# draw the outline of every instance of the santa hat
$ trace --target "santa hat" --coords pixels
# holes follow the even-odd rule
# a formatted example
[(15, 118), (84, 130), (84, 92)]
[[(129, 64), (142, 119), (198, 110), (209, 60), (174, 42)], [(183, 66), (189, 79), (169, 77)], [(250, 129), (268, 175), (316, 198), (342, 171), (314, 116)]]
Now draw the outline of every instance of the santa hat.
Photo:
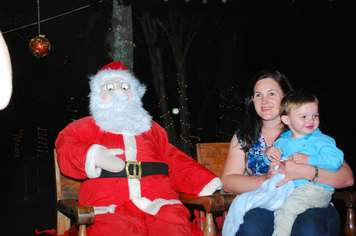
[(112, 62), (102, 67), (98, 72), (99, 73), (101, 71), (109, 69), (114, 70), (121, 70), (130, 71), (119, 61), (115, 62)]
[(141, 100), (142, 97), (146, 91), (146, 87), (143, 83), (142, 85), (139, 80), (119, 61), (115, 61), (117, 62), (112, 62), (102, 67), (97, 73), (97, 74), (90, 77), (90, 86), (92, 93), (98, 93), (100, 88), (100, 83), (104, 80), (110, 77), (119, 77), (129, 83), (132, 90), (132, 91), (136, 97), (136, 99)]

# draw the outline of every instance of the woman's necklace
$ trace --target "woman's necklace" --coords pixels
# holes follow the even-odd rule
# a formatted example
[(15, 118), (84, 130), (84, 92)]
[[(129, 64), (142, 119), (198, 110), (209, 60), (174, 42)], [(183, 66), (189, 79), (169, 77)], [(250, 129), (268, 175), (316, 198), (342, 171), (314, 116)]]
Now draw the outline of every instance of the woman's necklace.
[(267, 145), (267, 146), (271, 146), (277, 138), (279, 135), (281, 131), (281, 129), (278, 133), (278, 134), (271, 135), (267, 135), (267, 131), (264, 129), (262, 129), (262, 133), (264, 138)]
[(267, 146), (271, 146), (275, 140), (275, 139), (272, 138), (266, 135), (266, 133), (263, 133), (263, 136), (265, 140), (265, 144), (266, 142)]

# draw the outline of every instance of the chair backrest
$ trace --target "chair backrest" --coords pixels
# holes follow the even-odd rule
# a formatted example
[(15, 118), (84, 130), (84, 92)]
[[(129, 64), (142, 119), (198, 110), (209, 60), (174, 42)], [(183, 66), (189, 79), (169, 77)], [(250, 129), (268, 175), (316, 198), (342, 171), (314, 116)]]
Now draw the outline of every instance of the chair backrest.
[(61, 173), (58, 165), (57, 156), (56, 150), (54, 150), (54, 158), (55, 170), (56, 182), (57, 198), (57, 202), (58, 200), (67, 199), (78, 199), (78, 193), (81, 182), (77, 180), (69, 178)]
[[(57, 200), (57, 204), (59, 200), (70, 199), (78, 199), (78, 194), (80, 183), (80, 182), (69, 178), (63, 175), (60, 171), (58, 164), (57, 157), (57, 153), (55, 149), (54, 152), (54, 162), (55, 172)], [(57, 209), (57, 235), (63, 235), (71, 226), (71, 220)], [(58, 204), (57, 207), (58, 209)]]
[(206, 167), (218, 176), (220, 177), (221, 173), (222, 173), (223, 167), (229, 148), (229, 142), (220, 142), (218, 143), (197, 143), (196, 147), (197, 149), (197, 161)]

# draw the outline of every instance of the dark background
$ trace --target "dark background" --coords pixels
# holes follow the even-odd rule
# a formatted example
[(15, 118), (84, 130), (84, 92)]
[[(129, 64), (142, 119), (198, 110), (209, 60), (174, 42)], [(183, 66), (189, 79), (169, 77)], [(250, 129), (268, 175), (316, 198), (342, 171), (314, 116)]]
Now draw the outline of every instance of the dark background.
[[(136, 17), (141, 14), (141, 7), (148, 4), (148, 10), (165, 18), (168, 7), (175, 6), (187, 15), (203, 14), (204, 21), (188, 55), (187, 65), (189, 85), (189, 105), (192, 112), (190, 119), (194, 124), (195, 111), (201, 106), (203, 94), (208, 92), (214, 98), (204, 122), (205, 133), (194, 142), (228, 141), (237, 124), (233, 123), (229, 132), (217, 135), (217, 127), (221, 126), (221, 117), (228, 119), (231, 114), (219, 108), (221, 91), (233, 87), (240, 102), (236, 107), (242, 107), (247, 83), (254, 74), (265, 68), (275, 68), (286, 74), (297, 89), (304, 89), (317, 95), (320, 101), (321, 127), (323, 132), (335, 138), (338, 147), (344, 151), (346, 159), (353, 169), (355, 164), (353, 146), (355, 98), (356, 93), (354, 73), (356, 49), (355, 4), (351, 1), (300, 1), (254, 0), (221, 2), (208, 0), (206, 5), (197, 0), (185, 4), (185, 0), (168, 2), (160, 1), (134, 1), (134, 38), (135, 44), (134, 73), (147, 86), (148, 90), (143, 100), (145, 108), (150, 112), (156, 122), (160, 122), (158, 103), (151, 80), (150, 61), (140, 26)], [(55, 228), (55, 196), (52, 151), (57, 133), (73, 120), (88, 115), (88, 76), (112, 60), (108, 57), (109, 46), (105, 40), (110, 24), (112, 2), (88, 0), (66, 1), (60, 0), (40, 1), (40, 19), (50, 19), (40, 24), (40, 30), (51, 43), (51, 53), (40, 60), (29, 53), (28, 44), (38, 33), (37, 18), (37, 1), (3, 0), (0, 4), (0, 28), (9, 48), (13, 69), (13, 93), (9, 106), (0, 113), (0, 138), (2, 167), (1, 176), (3, 180), (1, 198), (6, 211), (1, 211), (0, 235), (35, 235), (35, 229), (42, 230)], [(167, 77), (171, 79), (168, 90), (175, 91), (174, 69), (173, 59), (166, 45), (166, 59)], [(206, 77), (204, 85), (194, 80), (198, 72)], [(172, 108), (175, 104), (174, 92), (171, 92)], [(235, 116), (242, 114), (236, 111)]]

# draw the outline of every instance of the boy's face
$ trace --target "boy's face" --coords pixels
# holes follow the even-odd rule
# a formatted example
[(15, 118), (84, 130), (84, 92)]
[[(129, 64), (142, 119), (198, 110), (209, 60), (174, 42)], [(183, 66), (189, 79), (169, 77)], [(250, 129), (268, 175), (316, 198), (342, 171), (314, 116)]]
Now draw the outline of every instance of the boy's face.
[(291, 113), (288, 115), (283, 115), (281, 118), (284, 124), (288, 125), (288, 126), (292, 132), (291, 138), (296, 138), (304, 136), (313, 132), (319, 127), (320, 122), (319, 117), (318, 104), (313, 102), (311, 103), (307, 103), (296, 109), (294, 106), (291, 110)]

